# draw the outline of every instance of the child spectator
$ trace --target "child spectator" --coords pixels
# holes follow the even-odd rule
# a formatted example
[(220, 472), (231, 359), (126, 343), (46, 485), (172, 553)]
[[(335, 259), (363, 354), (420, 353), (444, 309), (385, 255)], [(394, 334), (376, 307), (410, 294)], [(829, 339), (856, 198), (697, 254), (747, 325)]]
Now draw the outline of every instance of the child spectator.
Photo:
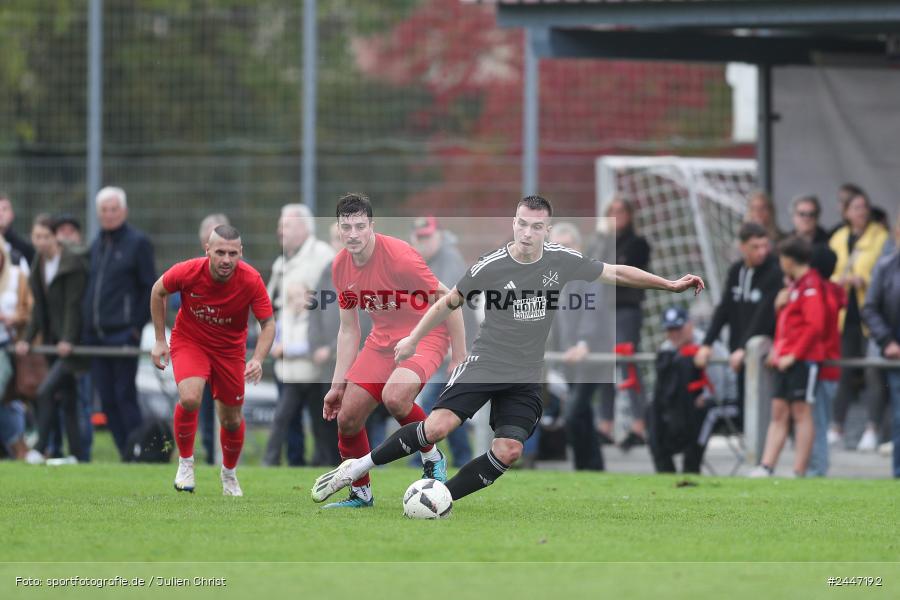
[(813, 402), (819, 366), (825, 356), (824, 345), (827, 310), (824, 295), (824, 283), (817, 271), (810, 267), (812, 248), (810, 242), (798, 237), (791, 237), (779, 244), (779, 261), (782, 270), (791, 282), (785, 303), (778, 313), (774, 345), (766, 363), (775, 370), (775, 390), (772, 402), (772, 413), (761, 463), (750, 474), (750, 478), (771, 476), (788, 434), (791, 418), (794, 422), (795, 452), (794, 472), (796, 476), (805, 476), (813, 441), (813, 425), (810, 407)]

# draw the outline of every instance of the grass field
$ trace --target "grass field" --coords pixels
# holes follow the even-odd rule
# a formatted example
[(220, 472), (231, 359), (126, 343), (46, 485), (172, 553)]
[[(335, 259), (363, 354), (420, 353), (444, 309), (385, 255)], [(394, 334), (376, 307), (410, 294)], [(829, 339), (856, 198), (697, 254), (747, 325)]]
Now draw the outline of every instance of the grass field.
[[(198, 466), (197, 494), (177, 494), (171, 487), (175, 466), (96, 464), (52, 468), (0, 463), (0, 520), (3, 526), (1, 597), (71, 594), (71, 590), (15, 587), (16, 576), (61, 576), (228, 577), (228, 588), (180, 588), (181, 592), (245, 595), (294, 591), (293, 597), (337, 597), (352, 593), (366, 598), (395, 597), (398, 581), (410, 592), (418, 586), (450, 586), (454, 597), (479, 597), (517, 588), (516, 597), (547, 597), (547, 590), (573, 595), (605, 589), (604, 597), (691, 597), (706, 590), (738, 590), (752, 596), (817, 598), (829, 593), (826, 577), (882, 576), (881, 588), (842, 588), (841, 593), (876, 593), (895, 598), (900, 592), (900, 490), (896, 481), (796, 480), (755, 480), (696, 477), (685, 487), (682, 478), (669, 476), (620, 476), (542, 471), (511, 471), (496, 486), (458, 502), (450, 520), (418, 523), (401, 517), (400, 497), (417, 472), (400, 466), (375, 471), (376, 506), (373, 510), (322, 511), (307, 496), (318, 470), (242, 467), (239, 472), (245, 498), (222, 498), (217, 469)], [(179, 590), (152, 586), (138, 589), (81, 589), (86, 596), (147, 597)]]

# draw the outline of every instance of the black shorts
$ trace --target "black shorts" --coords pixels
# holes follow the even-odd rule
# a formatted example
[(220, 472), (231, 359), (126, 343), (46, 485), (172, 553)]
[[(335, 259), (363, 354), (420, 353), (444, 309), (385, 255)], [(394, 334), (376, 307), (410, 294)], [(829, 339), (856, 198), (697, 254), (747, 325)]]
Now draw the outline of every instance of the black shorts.
[(490, 365), (481, 361), (467, 363), (443, 389), (434, 408), (451, 410), (463, 421), (470, 419), (489, 401), (491, 401), (490, 425), (496, 437), (514, 439), (523, 443), (532, 435), (543, 413), (542, 385), (533, 381), (518, 383), (504, 383), (494, 382), (482, 371)]
[(799, 402), (804, 401), (813, 404), (815, 396), (815, 387), (817, 382), (819, 367), (818, 363), (799, 361), (783, 372), (775, 370), (774, 397), (790, 402)]

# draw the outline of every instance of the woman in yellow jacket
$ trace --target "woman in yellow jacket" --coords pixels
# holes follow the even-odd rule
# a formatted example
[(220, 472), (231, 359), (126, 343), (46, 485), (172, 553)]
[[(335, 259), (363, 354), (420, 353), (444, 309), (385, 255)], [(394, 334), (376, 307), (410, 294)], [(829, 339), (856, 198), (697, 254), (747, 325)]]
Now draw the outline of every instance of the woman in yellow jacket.
[[(889, 236), (887, 229), (881, 224), (872, 220), (871, 204), (865, 194), (856, 194), (849, 200), (844, 215), (846, 224), (835, 231), (828, 244), (838, 257), (832, 280), (844, 287), (848, 295), (848, 304), (840, 316), (841, 338), (841, 353), (843, 358), (864, 357), (867, 349), (867, 333), (863, 328), (860, 311), (863, 305), (873, 269)], [(842, 369), (834, 407), (833, 429), (829, 435), (830, 441), (835, 442), (842, 440), (844, 424), (851, 399), (861, 391), (862, 369)]]

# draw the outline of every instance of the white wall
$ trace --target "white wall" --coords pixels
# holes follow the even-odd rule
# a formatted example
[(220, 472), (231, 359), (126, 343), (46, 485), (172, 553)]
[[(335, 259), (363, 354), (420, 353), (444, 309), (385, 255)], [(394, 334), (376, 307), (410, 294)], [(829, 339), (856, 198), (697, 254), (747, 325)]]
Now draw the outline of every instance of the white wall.
[(869, 194), (874, 204), (885, 208), (892, 217), (896, 217), (900, 200), (900, 71), (877, 69), (786, 67), (773, 70), (773, 111), (781, 118), (773, 125), (773, 147), (774, 193), (779, 212), (779, 223), (783, 229), (790, 229), (789, 208), (791, 198), (798, 193), (810, 191), (818, 194), (823, 203), (823, 225), (830, 226), (838, 221), (836, 194), (839, 184), (849, 181), (862, 186)]

